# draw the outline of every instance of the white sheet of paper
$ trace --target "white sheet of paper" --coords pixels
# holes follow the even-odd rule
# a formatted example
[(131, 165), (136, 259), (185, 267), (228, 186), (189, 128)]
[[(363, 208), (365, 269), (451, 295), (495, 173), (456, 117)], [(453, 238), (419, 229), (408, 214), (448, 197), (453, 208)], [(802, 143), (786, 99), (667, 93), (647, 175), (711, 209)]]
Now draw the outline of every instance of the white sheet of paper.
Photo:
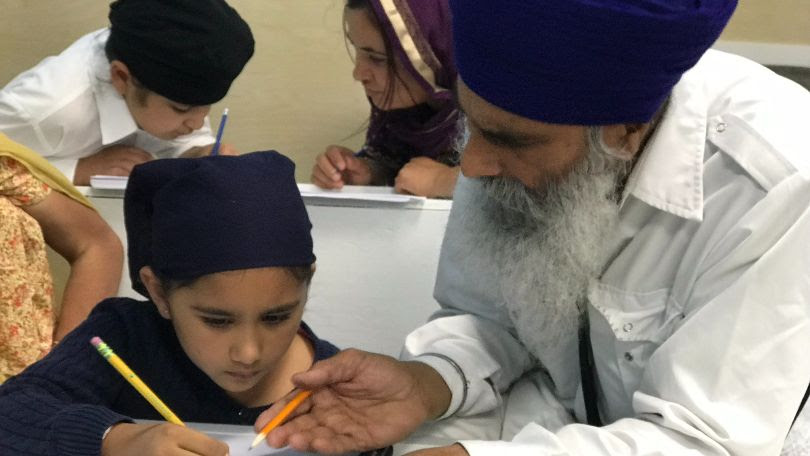
[(344, 200), (367, 201), (402, 204), (412, 202), (425, 201), (425, 197), (415, 196), (395, 193), (392, 187), (364, 186), (356, 186), (348, 185), (339, 190), (332, 190), (322, 189), (313, 184), (299, 183), (298, 187), (301, 194), (305, 199), (318, 198), (330, 200)]
[(96, 175), (91, 176), (90, 183), (91, 188), (106, 190), (125, 190), (128, 182), (128, 177), (124, 176)]
[(249, 449), (255, 435), (252, 431), (248, 434), (244, 433), (238, 433), (214, 431), (208, 431), (206, 434), (229, 445), (230, 451), (228, 456), (267, 456), (271, 455), (282, 456), (298, 456), (309, 455), (313, 453), (302, 453), (288, 448), (278, 449), (274, 449), (262, 443), (252, 450)]
[[(314, 202), (320, 201), (331, 202), (385, 203), (401, 205), (412, 203), (423, 203), (427, 199), (423, 197), (395, 193), (392, 187), (362, 186), (354, 186), (348, 185), (339, 190), (328, 190), (319, 188), (313, 184), (299, 183), (298, 187), (302, 197), (307, 201)], [(90, 185), (91, 189), (106, 191), (122, 191), (126, 189), (128, 178), (120, 176), (100, 175), (91, 176)]]
[(229, 456), (298, 456), (315, 455), (315, 453), (306, 453), (287, 448), (279, 449), (274, 449), (262, 443), (252, 450), (249, 450), (251, 444), (256, 435), (252, 427), (248, 426), (226, 425), (222, 424), (202, 423), (186, 423), (187, 426), (200, 431), (208, 435), (229, 445), (230, 451)]

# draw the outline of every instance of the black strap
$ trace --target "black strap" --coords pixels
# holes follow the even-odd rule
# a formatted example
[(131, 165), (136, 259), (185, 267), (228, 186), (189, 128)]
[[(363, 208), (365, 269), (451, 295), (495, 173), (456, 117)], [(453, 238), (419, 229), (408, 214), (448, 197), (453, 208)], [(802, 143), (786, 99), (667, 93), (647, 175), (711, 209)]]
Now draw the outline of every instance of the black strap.
[(587, 314), (585, 314), (580, 325), (579, 332), (579, 355), (582, 386), (586, 412), (587, 424), (595, 426), (603, 426), (599, 415), (597, 403), (597, 391), (595, 381), (594, 362)]

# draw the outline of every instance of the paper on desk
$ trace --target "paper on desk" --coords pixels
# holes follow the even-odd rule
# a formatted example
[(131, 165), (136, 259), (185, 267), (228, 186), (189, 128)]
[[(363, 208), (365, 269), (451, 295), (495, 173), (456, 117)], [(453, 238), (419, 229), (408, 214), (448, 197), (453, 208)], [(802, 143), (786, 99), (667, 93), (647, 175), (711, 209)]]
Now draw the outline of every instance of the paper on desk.
[(128, 177), (124, 176), (98, 175), (93, 175), (90, 179), (90, 186), (95, 189), (112, 190), (125, 190), (128, 182)]
[(425, 201), (425, 197), (401, 194), (394, 193), (393, 187), (361, 186), (354, 186), (348, 185), (339, 190), (330, 190), (322, 189), (313, 184), (298, 183), (298, 187), (301, 194), (305, 199), (317, 198), (321, 199), (344, 200), (367, 201), (404, 204), (415, 201)]
[[(402, 204), (417, 201), (423, 201), (427, 198), (394, 193), (393, 188), (389, 187), (359, 186), (345, 186), (339, 190), (327, 190), (319, 188), (313, 184), (299, 183), (298, 187), (302, 197), (306, 199), (341, 200), (365, 201)], [(90, 181), (91, 188), (102, 190), (126, 190), (128, 178), (120, 176), (100, 175), (93, 175)]]
[[(296, 456), (317, 455), (313, 453), (300, 452), (289, 448), (275, 449), (270, 447), (265, 444), (261, 444), (252, 450), (248, 451), (256, 435), (252, 427), (246, 426), (222, 424), (187, 422), (186, 425), (191, 428), (203, 432), (208, 435), (229, 445), (229, 456)], [(157, 421), (142, 420), (138, 420), (139, 423), (148, 423)]]
[(279, 449), (275, 449), (270, 447), (265, 444), (261, 444), (252, 450), (248, 450), (256, 434), (252, 432), (246, 433), (215, 431), (206, 431), (206, 434), (229, 445), (229, 456), (267, 456), (271, 455), (278, 456), (296, 456), (313, 455), (316, 453), (305, 453), (287, 448)]

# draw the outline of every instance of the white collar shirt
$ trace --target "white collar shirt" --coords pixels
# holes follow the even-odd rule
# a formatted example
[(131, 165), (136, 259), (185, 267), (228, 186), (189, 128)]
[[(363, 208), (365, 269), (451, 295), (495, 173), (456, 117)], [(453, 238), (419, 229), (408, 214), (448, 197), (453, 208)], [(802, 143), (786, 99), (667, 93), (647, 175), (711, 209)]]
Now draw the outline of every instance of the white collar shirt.
[[(810, 361), (805, 354), (810, 341), (810, 155), (805, 137), (810, 116), (810, 94), (798, 85), (740, 57), (710, 50), (675, 86), (667, 111), (631, 174), (620, 209), (620, 224), (610, 242), (612, 256), (602, 276), (588, 288), (589, 314), (602, 428), (573, 423), (551, 431), (533, 422), (540, 411), (522, 416), (525, 427), (508, 441), (461, 441), (471, 456), (494, 454), (615, 455), (718, 455), (761, 456), (778, 455), (810, 380)], [(510, 318), (499, 306), (486, 270), (475, 271), (475, 252), (461, 251), (453, 236), (472, 196), (464, 178), (460, 178), (441, 253), (435, 295), (442, 308), (430, 322), (408, 335), (402, 357), (428, 363), (442, 375), (453, 393), (446, 415), (468, 416), (494, 409), (500, 402), (500, 393), (540, 364), (553, 383), (555, 396), (583, 423), (584, 414), (576, 333), (560, 350), (535, 359), (519, 341)]]
[(17, 76), (0, 91), (0, 130), (13, 140), (26, 146), (42, 155), (68, 177), (73, 178), (78, 160), (96, 153), (107, 146), (121, 144), (138, 147), (158, 158), (175, 157), (193, 147), (214, 143), (209, 120), (206, 116), (203, 128), (173, 140), (161, 140), (138, 128), (125, 102), (110, 83), (110, 66), (103, 49), (110, 29), (102, 29), (83, 36), (58, 55), (46, 58), (36, 66)]

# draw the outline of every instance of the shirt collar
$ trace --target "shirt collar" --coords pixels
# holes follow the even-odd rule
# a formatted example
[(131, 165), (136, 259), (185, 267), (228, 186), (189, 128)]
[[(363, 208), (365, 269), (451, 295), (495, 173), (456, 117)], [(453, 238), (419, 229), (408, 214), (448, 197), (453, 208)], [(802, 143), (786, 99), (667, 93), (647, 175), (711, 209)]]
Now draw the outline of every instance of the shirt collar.
[(98, 108), (102, 145), (107, 145), (115, 143), (137, 132), (138, 127), (121, 95), (115, 89), (110, 81), (110, 66), (104, 55), (100, 55), (96, 63), (92, 65), (91, 76), (97, 82), (93, 85), (96, 104)]
[(628, 180), (622, 206), (629, 194), (649, 205), (677, 216), (692, 220), (701, 221), (703, 214), (703, 163), (706, 141), (708, 100), (701, 92), (697, 82), (686, 73), (682, 79), (673, 89), (669, 104), (659, 124), (648, 142)]

